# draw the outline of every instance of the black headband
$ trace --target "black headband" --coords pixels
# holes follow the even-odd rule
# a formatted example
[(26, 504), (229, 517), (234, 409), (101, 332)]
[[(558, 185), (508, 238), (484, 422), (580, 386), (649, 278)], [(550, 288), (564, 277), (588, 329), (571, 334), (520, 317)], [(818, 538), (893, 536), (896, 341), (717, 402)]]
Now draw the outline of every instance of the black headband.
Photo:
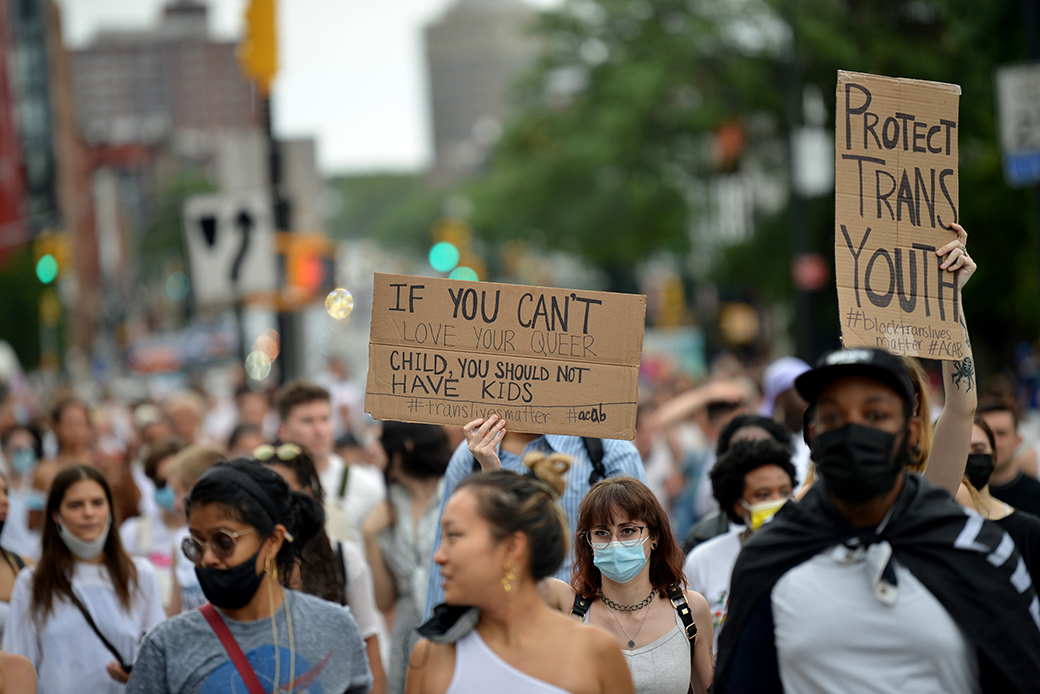
[(270, 497), (250, 476), (230, 465), (225, 464), (212, 466), (200, 477), (199, 482), (206, 481), (219, 481), (233, 484), (241, 488), (256, 500), (270, 518), (272, 524), (278, 523), (278, 515)]

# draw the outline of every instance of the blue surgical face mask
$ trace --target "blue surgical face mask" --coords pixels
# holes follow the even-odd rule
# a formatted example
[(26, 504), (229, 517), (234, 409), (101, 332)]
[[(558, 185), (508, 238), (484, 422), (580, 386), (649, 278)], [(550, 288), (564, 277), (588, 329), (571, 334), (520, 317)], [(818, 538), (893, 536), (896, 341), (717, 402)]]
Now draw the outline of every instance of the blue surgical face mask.
[(29, 473), (35, 468), (37, 460), (34, 451), (30, 448), (19, 448), (12, 452), (11, 458), (11, 462), (14, 472), (20, 476)]
[(643, 546), (648, 538), (644, 538), (641, 542), (632, 546), (623, 545), (620, 541), (613, 541), (601, 548), (593, 548), (593, 564), (599, 569), (603, 576), (616, 583), (623, 584), (633, 580), (640, 572), (646, 564), (648, 559), (643, 550)]
[(33, 489), (25, 495), (25, 504), (28, 511), (43, 511), (46, 507), (47, 498), (44, 491)]
[(164, 510), (172, 514), (176, 512), (174, 506), (176, 499), (175, 494), (169, 485), (165, 485), (155, 490), (154, 497), (157, 504)]

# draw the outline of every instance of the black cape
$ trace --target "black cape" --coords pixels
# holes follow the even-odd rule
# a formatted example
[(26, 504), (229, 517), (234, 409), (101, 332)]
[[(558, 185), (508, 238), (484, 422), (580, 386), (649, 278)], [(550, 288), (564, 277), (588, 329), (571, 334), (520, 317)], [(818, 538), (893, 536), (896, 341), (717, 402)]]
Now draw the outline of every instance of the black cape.
[[(845, 540), (856, 536), (865, 544), (885, 540), (891, 545), (894, 558), (903, 565), (935, 596), (977, 647), (983, 692), (1040, 692), (1040, 603), (1018, 551), (1001, 544), (1006, 536), (1001, 527), (974, 514), (967, 515), (947, 493), (915, 474), (907, 472), (904, 486), (883, 529), (853, 527), (829, 500), (820, 479), (799, 503), (787, 503), (770, 522), (744, 545), (734, 567), (727, 620), (720, 636), (715, 682), (723, 683), (743, 626), (753, 608), (788, 570)], [(756, 667), (750, 663), (740, 663), (738, 667)]]

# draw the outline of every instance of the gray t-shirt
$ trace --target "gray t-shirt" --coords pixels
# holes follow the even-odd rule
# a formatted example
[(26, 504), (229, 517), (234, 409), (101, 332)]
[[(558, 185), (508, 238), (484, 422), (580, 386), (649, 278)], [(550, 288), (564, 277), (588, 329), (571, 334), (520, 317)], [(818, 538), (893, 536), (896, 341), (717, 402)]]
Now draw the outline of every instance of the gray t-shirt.
[[(286, 589), (286, 601), (276, 614), (277, 623), (280, 690), (316, 694), (362, 694), (369, 691), (372, 681), (364, 645), (349, 609), (308, 595)], [(148, 633), (141, 647), (126, 690), (127, 694), (226, 694), (248, 691), (223, 645), (199, 611), (193, 610), (161, 623)], [(265, 690), (271, 690), (275, 674), (275, 661), (270, 618), (247, 622), (237, 622), (224, 617), (224, 621), (245, 655)], [(290, 607), (294, 635), (295, 669), (293, 685), (289, 685), (291, 655), (285, 608)]]

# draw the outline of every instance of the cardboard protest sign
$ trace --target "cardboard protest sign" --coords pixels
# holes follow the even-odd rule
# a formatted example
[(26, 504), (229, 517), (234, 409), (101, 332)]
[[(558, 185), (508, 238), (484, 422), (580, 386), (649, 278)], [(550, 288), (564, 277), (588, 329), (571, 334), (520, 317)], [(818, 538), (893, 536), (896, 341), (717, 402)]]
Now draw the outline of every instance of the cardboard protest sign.
[(634, 438), (638, 380), (646, 305), (645, 296), (397, 275), (375, 274), (365, 410), (377, 419), (459, 425), (496, 414), (507, 420), (507, 428), (513, 431), (630, 439)]
[(934, 251), (957, 237), (948, 225), (959, 220), (958, 129), (960, 86), (839, 71), (836, 94), (836, 206), (835, 239), (836, 276), (843, 344), (847, 347), (858, 346), (882, 347), (898, 354), (948, 360), (963, 359), (965, 335), (955, 276), (938, 268), (942, 261)]

